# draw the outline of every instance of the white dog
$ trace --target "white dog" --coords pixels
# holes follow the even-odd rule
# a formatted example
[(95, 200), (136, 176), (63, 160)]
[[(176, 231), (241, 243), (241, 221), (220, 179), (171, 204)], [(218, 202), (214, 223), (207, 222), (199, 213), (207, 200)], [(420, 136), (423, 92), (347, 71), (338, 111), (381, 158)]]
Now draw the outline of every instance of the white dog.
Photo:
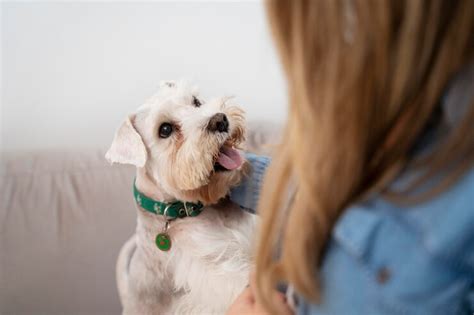
[(122, 247), (117, 264), (117, 281), (124, 314), (223, 314), (236, 297), (248, 283), (252, 249), (252, 241), (255, 222), (254, 216), (241, 210), (225, 198), (231, 187), (239, 183), (243, 176), (246, 165), (236, 148), (244, 140), (245, 126), (243, 111), (224, 97), (207, 101), (200, 98), (196, 90), (191, 89), (185, 84), (171, 81), (162, 83), (158, 93), (125, 120), (117, 131), (106, 157), (110, 162), (132, 164), (137, 167), (135, 194), (138, 216), (136, 234)]

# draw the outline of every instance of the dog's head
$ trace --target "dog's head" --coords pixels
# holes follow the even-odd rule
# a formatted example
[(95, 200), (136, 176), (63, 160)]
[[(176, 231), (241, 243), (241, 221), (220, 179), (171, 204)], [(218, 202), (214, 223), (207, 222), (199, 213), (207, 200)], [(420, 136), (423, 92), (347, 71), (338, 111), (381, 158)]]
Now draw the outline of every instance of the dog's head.
[(229, 98), (219, 98), (207, 101), (200, 97), (196, 89), (192, 89), (182, 82), (167, 81), (162, 83), (157, 94), (151, 98), (133, 114), (129, 115), (116, 132), (113, 142), (106, 155), (107, 161), (134, 165), (143, 169), (165, 193), (177, 199), (189, 201), (201, 201), (205, 203), (214, 203), (226, 195), (231, 187), (240, 181), (243, 160), (236, 148), (244, 141), (245, 133), (244, 111), (232, 103)]

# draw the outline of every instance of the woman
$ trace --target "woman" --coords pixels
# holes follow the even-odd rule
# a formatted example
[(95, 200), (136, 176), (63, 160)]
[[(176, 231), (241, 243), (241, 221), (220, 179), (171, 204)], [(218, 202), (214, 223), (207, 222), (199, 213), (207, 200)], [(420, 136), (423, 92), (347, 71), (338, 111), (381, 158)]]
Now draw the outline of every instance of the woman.
[[(474, 314), (474, 119), (474, 1), (400, 0), (395, 1), (341, 0), (267, 1), (269, 20), (287, 78), (290, 108), (288, 120), (281, 144), (265, 178), (258, 209), (262, 220), (257, 249), (255, 279), (229, 310), (229, 314), (283, 313), (320, 314)], [(297, 304), (293, 311), (274, 287), (285, 282), (296, 292)], [(255, 190), (243, 185), (231, 197), (243, 204)], [(266, 164), (260, 157), (251, 157), (257, 184)]]

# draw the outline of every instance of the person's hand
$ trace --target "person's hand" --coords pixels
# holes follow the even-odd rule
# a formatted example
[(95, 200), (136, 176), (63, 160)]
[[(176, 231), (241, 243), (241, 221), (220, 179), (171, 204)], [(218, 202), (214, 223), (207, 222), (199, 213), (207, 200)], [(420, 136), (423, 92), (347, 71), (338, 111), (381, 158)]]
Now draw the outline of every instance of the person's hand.
[[(251, 279), (250, 286), (245, 289), (237, 298), (228, 310), (226, 315), (269, 315), (269, 313), (264, 309), (262, 305), (258, 300), (255, 293), (255, 279), (252, 274)], [(287, 303), (285, 295), (275, 290), (273, 297), (273, 304), (276, 309), (280, 310), (280, 314), (293, 315), (293, 311), (292, 311)]]

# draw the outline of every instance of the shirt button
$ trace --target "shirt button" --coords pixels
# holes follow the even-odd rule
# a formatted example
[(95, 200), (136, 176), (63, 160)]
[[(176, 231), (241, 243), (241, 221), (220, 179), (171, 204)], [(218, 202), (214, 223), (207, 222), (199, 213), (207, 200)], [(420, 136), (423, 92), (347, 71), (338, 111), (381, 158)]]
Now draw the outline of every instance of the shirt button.
[(377, 282), (380, 284), (384, 284), (390, 279), (391, 275), (391, 274), (390, 270), (386, 267), (383, 267), (379, 269), (377, 273)]

